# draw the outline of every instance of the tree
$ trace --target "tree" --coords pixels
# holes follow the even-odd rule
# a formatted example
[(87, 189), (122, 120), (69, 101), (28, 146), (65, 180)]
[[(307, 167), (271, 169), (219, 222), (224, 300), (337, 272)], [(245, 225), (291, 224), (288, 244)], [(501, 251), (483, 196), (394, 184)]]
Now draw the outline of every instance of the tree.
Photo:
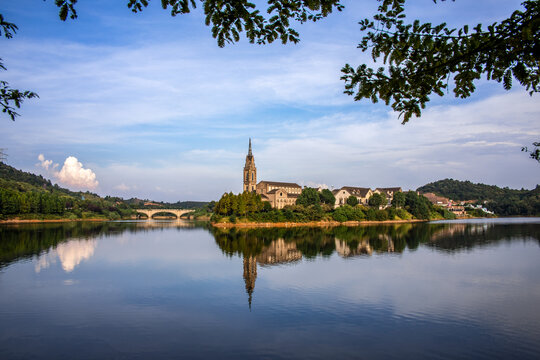
[(358, 205), (359, 202), (357, 198), (353, 195), (352, 195), (347, 198), (347, 204), (353, 207), (357, 205)]
[(320, 204), (320, 200), (319, 193), (316, 189), (308, 187), (305, 187), (300, 194), (297, 199), (296, 202), (297, 205), (309, 206), (310, 205)]
[(332, 192), (328, 189), (323, 189), (319, 194), (321, 202), (329, 205), (334, 206), (335, 202), (335, 197)]
[(524, 147), (523, 146), (522, 151), (529, 153), (529, 156), (539, 162), (540, 162), (540, 142), (534, 142), (533, 145), (535, 148), (534, 150), (530, 150), (526, 147)]
[[(532, 94), (538, 92), (540, 51), (537, 40), (540, 36), (540, 2), (536, 0), (523, 1), (523, 10), (516, 10), (504, 22), (492, 24), (483, 29), (481, 24), (474, 26), (465, 25), (458, 30), (449, 28), (443, 23), (435, 26), (415, 20), (412, 24), (406, 24), (404, 6), (407, 0), (377, 0), (381, 4), (373, 18), (360, 21), (361, 31), (366, 32), (358, 46), (364, 52), (370, 49), (374, 60), (381, 59), (386, 66), (375, 70), (364, 64), (354, 68), (347, 63), (342, 70), (346, 93), (354, 96), (355, 100), (369, 99), (375, 102), (381, 100), (403, 115), (404, 124), (414, 115), (418, 117), (433, 93), (443, 97), (451, 78), (455, 85), (453, 91), (456, 97), (467, 98), (475, 91), (475, 82), (485, 74), (488, 80), (502, 82), (505, 89), (510, 89), (514, 78)], [(303, 23), (308, 21), (315, 22), (336, 11), (342, 11), (344, 7), (339, 0), (267, 0), (267, 5), (257, 5), (246, 0), (201, 0), (206, 24), (212, 27), (211, 32), (220, 47), (239, 41), (242, 31), (250, 43), (265, 44), (278, 40), (284, 43), (297, 43), (300, 39), (298, 32), (291, 26), (291, 22)], [(0, 104), (12, 119), (19, 115), (13, 110), (25, 99), (38, 96), (34, 92), (11, 89), (6, 82), (0, 82)], [(172, 16), (190, 13), (196, 6), (196, 0), (161, 0), (162, 9), (169, 10)], [(78, 0), (55, 0), (61, 20), (78, 18), (75, 6)], [(136, 13), (147, 7), (151, 0), (126, 0), (129, 8)], [(5, 37), (11, 38), (18, 28), (1, 18), (0, 26)]]
[(405, 206), (408, 211), (418, 219), (430, 219), (430, 211), (433, 210), (433, 206), (427, 198), (423, 196), (419, 196), (416, 192), (412, 191), (408, 191), (405, 195)]
[(536, 0), (523, 2), (524, 11), (516, 10), (510, 17), (499, 24), (495, 23), (490, 25), (484, 30), (481, 23), (471, 28), (467, 25), (458, 30), (449, 28), (443, 23), (435, 26), (415, 20), (412, 24), (405, 24), (404, 0), (379, 0), (381, 4), (373, 20), (365, 19), (360, 22), (361, 30), (367, 32), (358, 47), (364, 52), (370, 49), (374, 60), (381, 59), (386, 66), (375, 70), (364, 64), (355, 69), (348, 64), (342, 69), (347, 94), (354, 95), (355, 100), (370, 99), (374, 102), (381, 100), (404, 116), (403, 123), (407, 122), (412, 115), (419, 116), (433, 93), (442, 96), (449, 87), (449, 81), (453, 77), (454, 87), (453, 91), (456, 97), (467, 98), (475, 91), (475, 83), (484, 73), (488, 79), (503, 83), (503, 87), (508, 91), (512, 86), (513, 77), (528, 90), (531, 95), (538, 91), (540, 50), (538, 39), (540, 35), (540, 2)]
[[(8, 115), (13, 121), (18, 114), (15, 108), (19, 108), (25, 99), (38, 97), (38, 95), (31, 91), (22, 91), (11, 88), (8, 82), (0, 80), (0, 105), (2, 112)], [(0, 37), (4, 37), (7, 39), (11, 39), (18, 29), (16, 25), (6, 21), (0, 13)], [(6, 70), (1, 58), (0, 59), (0, 70)]]
[(369, 198), (368, 203), (371, 207), (375, 207), (378, 208), (383, 205), (386, 204), (386, 197), (384, 194), (380, 193), (375, 193)]
[(405, 204), (405, 195), (404, 193), (400, 191), (393, 194), (393, 196), (391, 204), (396, 208), (400, 208), (404, 206)]

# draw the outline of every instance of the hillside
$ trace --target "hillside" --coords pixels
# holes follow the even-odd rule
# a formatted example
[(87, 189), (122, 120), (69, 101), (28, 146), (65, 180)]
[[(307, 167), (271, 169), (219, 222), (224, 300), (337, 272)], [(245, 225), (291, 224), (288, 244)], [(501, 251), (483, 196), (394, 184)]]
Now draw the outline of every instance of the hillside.
[[(143, 205), (150, 200), (131, 199), (125, 200), (119, 197), (113, 197), (107, 196), (103, 198), (96, 194), (88, 192), (76, 192), (61, 187), (40, 175), (33, 174), (16, 169), (0, 161), (0, 219), (12, 218), (31, 219), (77, 219), (94, 218), (115, 219), (130, 218), (135, 215), (134, 209), (139, 208), (156, 207)], [(157, 203), (157, 207), (167, 208), (207, 210), (208, 202), (185, 201), (173, 203)]]
[(51, 183), (51, 181), (41, 176), (16, 169), (4, 163), (0, 163), (0, 218), (5, 219), (9, 218), (32, 219), (80, 219), (93, 218), (114, 219), (129, 218), (134, 214), (133, 210), (119, 198), (102, 198), (96, 194), (88, 192), (74, 192)]
[(518, 215), (525, 215), (529, 216), (536, 215), (540, 215), (540, 184), (534, 190), (501, 188), (494, 185), (476, 184), (469, 181), (462, 181), (451, 179), (444, 179), (420, 187), (416, 190), (423, 193), (430, 192), (458, 201), (471, 200), (475, 200), (481, 203), (485, 203), (486, 207), (499, 215), (505, 216)]

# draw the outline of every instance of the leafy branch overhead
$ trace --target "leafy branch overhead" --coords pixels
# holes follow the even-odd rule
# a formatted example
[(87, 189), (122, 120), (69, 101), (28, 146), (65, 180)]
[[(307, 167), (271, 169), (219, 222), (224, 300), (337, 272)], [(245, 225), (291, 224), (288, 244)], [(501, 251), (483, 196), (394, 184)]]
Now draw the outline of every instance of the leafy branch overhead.
[[(365, 19), (359, 22), (364, 35), (358, 47), (365, 52), (370, 50), (374, 61), (382, 61), (383, 66), (374, 69), (365, 64), (356, 67), (346, 64), (342, 70), (346, 93), (353, 96), (355, 100), (369, 99), (374, 102), (381, 100), (403, 116), (403, 123), (409, 121), (412, 115), (419, 116), (433, 94), (442, 96), (449, 91), (452, 81), (455, 97), (468, 98), (475, 90), (475, 83), (485, 74), (486, 78), (501, 83), (506, 90), (510, 89), (516, 79), (531, 95), (538, 91), (540, 72), (540, 29), (540, 0), (529, 0), (522, 3), (523, 9), (515, 11), (507, 20), (484, 27), (480, 23), (472, 28), (466, 25), (459, 29), (451, 29), (444, 24), (434, 25), (417, 21), (407, 24), (404, 10), (405, 0), (377, 0), (379, 4), (378, 13), (371, 19)], [(298, 32), (292, 27), (291, 23), (315, 22), (344, 7), (339, 0), (271, 0), (252, 2), (244, 0), (161, 0), (162, 9), (169, 10), (172, 16), (189, 13), (202, 3), (206, 25), (211, 26), (211, 32), (220, 47), (239, 41), (243, 32), (246, 39), (252, 43), (265, 44), (276, 41), (297, 43), (300, 39)], [(0, 102), (3, 111), (13, 119), (18, 115), (15, 111), (25, 99), (38, 96), (30, 91), (20, 91), (10, 88), (8, 82), (0, 82)], [(76, 5), (78, 0), (55, 0), (61, 20), (77, 19)], [(10, 39), (17, 32), (17, 26), (4, 20), (0, 13), (0, 36)], [(149, 5), (151, 0), (127, 0), (127, 8), (136, 13), (142, 11)]]
[[(298, 32), (291, 27), (291, 20), (301, 23), (309, 21), (315, 22), (327, 16), (335, 10), (341, 11), (344, 7), (339, 0), (267, 0), (267, 6), (265, 11), (260, 11), (255, 4), (246, 0), (199, 0), (203, 5), (206, 26), (212, 26), (212, 36), (217, 39), (218, 44), (221, 48), (227, 43), (239, 42), (241, 33), (245, 32), (246, 38), (252, 43), (262, 44), (271, 43), (278, 39), (284, 44), (289, 42), (296, 43), (300, 40)], [(196, 0), (161, 0), (162, 9), (170, 10), (172, 16), (189, 13), (198, 6)], [(77, 17), (74, 6), (78, 0), (56, 0), (56, 4), (60, 9), (60, 18), (65, 21), (68, 15), (73, 19)], [(135, 13), (140, 12), (149, 5), (151, 0), (128, 0), (127, 6)]]
[(539, 91), (540, 65), (540, 1), (536, 0), (522, 2), (524, 10), (517, 10), (507, 19), (499, 23), (494, 23), (484, 28), (481, 23), (472, 28), (466, 25), (459, 29), (447, 27), (445, 23), (434, 25), (416, 20), (411, 24), (405, 23), (404, 0), (379, 0), (381, 4), (376, 15), (371, 19), (365, 19), (360, 22), (361, 30), (367, 32), (358, 46), (363, 52), (370, 51), (374, 61), (382, 60), (383, 66), (375, 70), (364, 64), (354, 68), (347, 63), (342, 70), (346, 93), (353, 96), (355, 100), (369, 99), (374, 102), (381, 100), (403, 116), (404, 124), (414, 115), (418, 118), (433, 94), (443, 96), (449, 89), (449, 82), (454, 82), (453, 91), (456, 97), (467, 98), (475, 91), (475, 83), (484, 73), (488, 80), (494, 80), (502, 84), (505, 89), (510, 90), (514, 78), (532, 94)]
[[(0, 80), (0, 107), (3, 113), (7, 114), (13, 121), (18, 114), (15, 108), (19, 108), (25, 99), (33, 98), (38, 96), (37, 94), (31, 91), (21, 91), (10, 87), (8, 82)], [(2, 15), (0, 13), (0, 37), (4, 37), (8, 39), (12, 38), (18, 29), (15, 24), (5, 21)], [(3, 64), (1, 57), (0, 59), (0, 70), (6, 70), (6, 68)]]

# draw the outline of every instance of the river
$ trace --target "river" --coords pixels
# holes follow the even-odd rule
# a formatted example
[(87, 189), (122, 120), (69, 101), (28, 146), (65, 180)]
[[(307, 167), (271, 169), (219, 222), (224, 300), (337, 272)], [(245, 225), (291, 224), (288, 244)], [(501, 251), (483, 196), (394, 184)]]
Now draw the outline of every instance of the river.
[(92, 222), (0, 225), (0, 359), (55, 359), (302, 358), (408, 359), (503, 358), (536, 359), (540, 351), (540, 218), (516, 218), (330, 228), (214, 229), (205, 224), (181, 221)]

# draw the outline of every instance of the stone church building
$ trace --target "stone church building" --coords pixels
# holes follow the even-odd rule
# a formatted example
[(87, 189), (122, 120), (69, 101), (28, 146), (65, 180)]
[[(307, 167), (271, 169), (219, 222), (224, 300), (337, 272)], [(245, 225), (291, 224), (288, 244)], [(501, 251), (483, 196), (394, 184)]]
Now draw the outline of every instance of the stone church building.
[(257, 173), (250, 138), (249, 143), (249, 148), (243, 172), (243, 191), (254, 192), (260, 195), (262, 200), (270, 203), (272, 207), (280, 209), (288, 205), (294, 205), (298, 197), (302, 191), (302, 187), (296, 183), (292, 183), (269, 181), (260, 181), (257, 185)]
[[(302, 191), (302, 187), (295, 183), (268, 181), (261, 181), (257, 184), (257, 171), (251, 145), (251, 139), (249, 139), (249, 148), (243, 172), (243, 191), (254, 192), (260, 195), (263, 201), (268, 201), (273, 208), (281, 209), (288, 205), (295, 205), (298, 197)], [(338, 207), (346, 204), (347, 200), (351, 195), (356, 197), (361, 205), (367, 205), (370, 197), (375, 193), (384, 193), (389, 204), (395, 192), (402, 191), (401, 187), (389, 188), (378, 188), (374, 190), (367, 188), (346, 186), (332, 191), (336, 200), (334, 207)]]

